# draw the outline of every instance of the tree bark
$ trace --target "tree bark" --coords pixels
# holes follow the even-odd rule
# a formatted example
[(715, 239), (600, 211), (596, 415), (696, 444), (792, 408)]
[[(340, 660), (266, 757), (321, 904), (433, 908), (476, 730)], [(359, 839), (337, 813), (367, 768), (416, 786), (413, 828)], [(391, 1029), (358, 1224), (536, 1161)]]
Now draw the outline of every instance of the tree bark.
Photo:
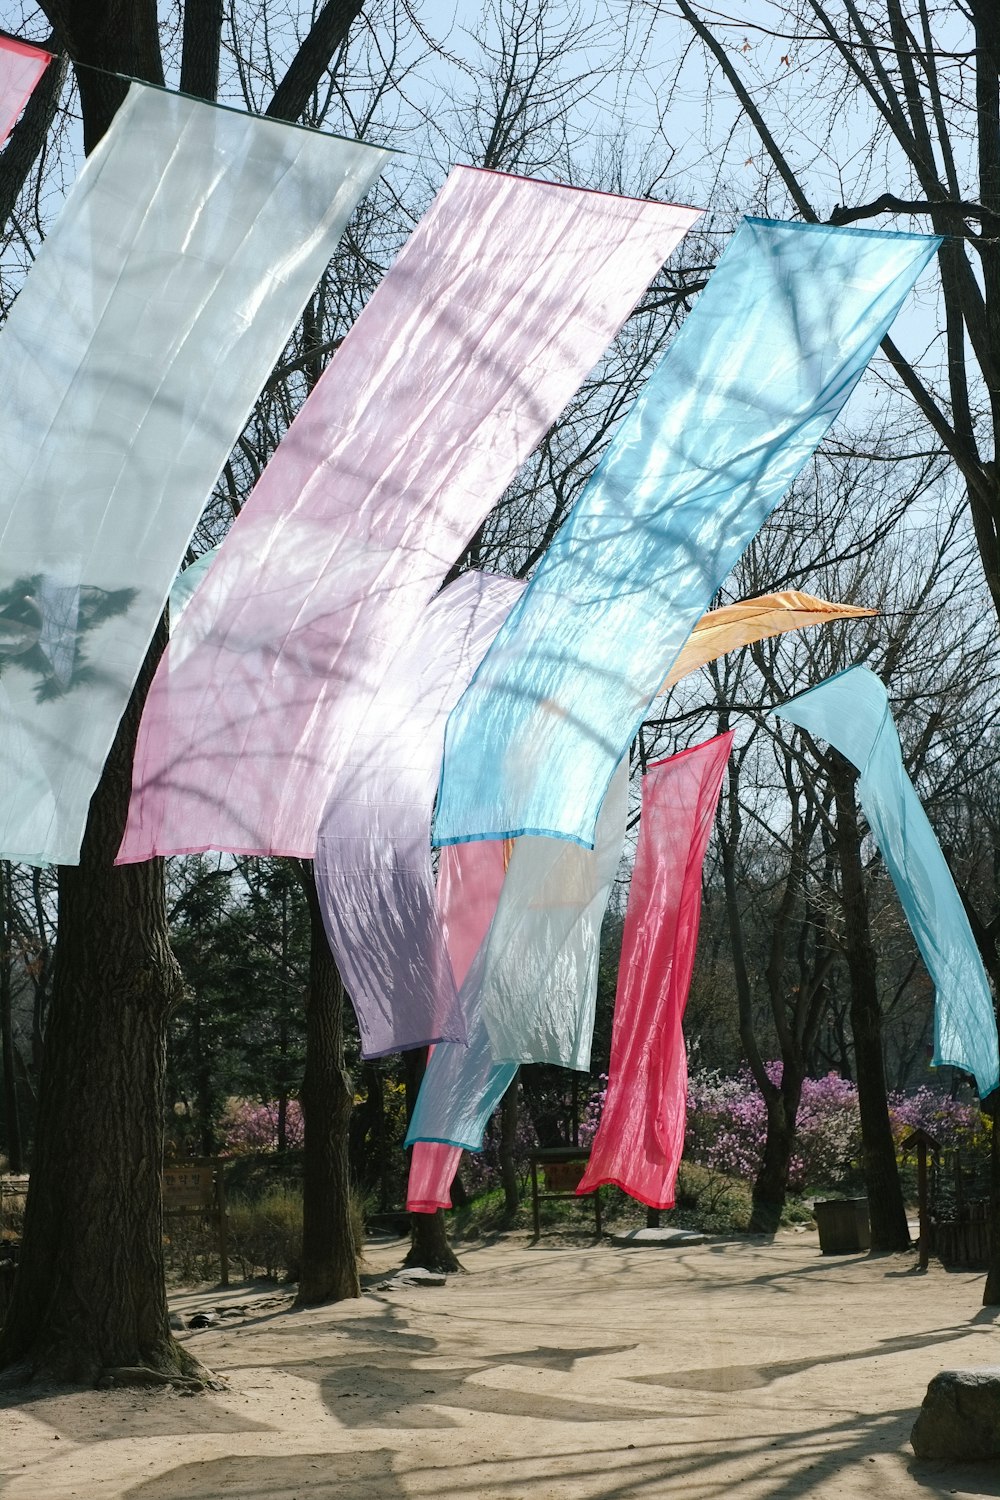
[(162, 1252), (161, 1172), (167, 1016), (181, 992), (181, 979), (168, 944), (161, 859), (114, 868), (129, 799), (134, 742), (141, 708), (166, 632), (162, 621), (92, 802), (79, 866), (60, 868), (56, 966), (48, 1022), (23, 1243), (10, 1312), (0, 1342), (0, 1363), (16, 1378), (44, 1377), (92, 1384), (107, 1369), (148, 1367), (166, 1376), (192, 1374), (199, 1366), (169, 1333)]
[(159, 40), (156, 0), (42, 0), (42, 7), (60, 43), (73, 58), (82, 109), (84, 149), (88, 156), (103, 136), (127, 94), (129, 76), (162, 86), (164, 79)]
[(1000, 1306), (1000, 1123), (997, 1106), (1000, 1102), (1000, 1095), (995, 1091), (990, 1100), (989, 1111), (992, 1115), (990, 1177), (990, 1255), (982, 1302), (983, 1306)]
[(310, 910), (311, 938), (309, 985), (306, 1003), (306, 1061), (301, 1100), (305, 1127), (304, 1176), (304, 1215), (302, 1260), (296, 1305), (307, 1306), (359, 1296), (358, 1253), (351, 1210), (348, 1147), (350, 1117), (353, 1106), (353, 1089), (344, 1065), (343, 1042), (344, 988), (327, 942), (311, 862), (297, 861)]
[(217, 97), (222, 28), (224, 13), (222, 0), (184, 0), (182, 55), (180, 82), (181, 92), (209, 101), (214, 101)]
[(862, 1160), (869, 1206), (872, 1250), (903, 1251), (911, 1245), (888, 1111), (874, 945), (871, 938), (860, 848), (860, 835), (855, 791), (856, 771), (838, 752), (832, 751), (830, 774), (835, 793), (837, 850), (841, 873), (846, 955), (851, 991), (851, 1015), (862, 1140)]
[(0, 866), (0, 970), (0, 1040), (3, 1056), (3, 1086), (7, 1152), (10, 1172), (17, 1174), (24, 1172), (24, 1162), (17, 1090), (13, 1027), (12, 944), (12, 927), (10, 885), (10, 864), (4, 860)]
[(327, 0), (280, 83), (266, 111), (269, 117), (291, 121), (298, 120), (306, 110), (311, 96), (328, 66), (336, 50), (346, 39), (351, 25), (363, 9), (364, 0)]

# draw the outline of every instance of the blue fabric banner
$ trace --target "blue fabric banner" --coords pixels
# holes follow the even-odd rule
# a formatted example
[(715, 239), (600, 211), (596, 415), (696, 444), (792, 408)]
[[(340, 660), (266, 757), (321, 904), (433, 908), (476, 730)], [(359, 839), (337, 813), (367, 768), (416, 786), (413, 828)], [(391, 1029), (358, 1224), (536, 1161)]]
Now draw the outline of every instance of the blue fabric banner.
[(775, 710), (775, 715), (830, 743), (859, 769), (858, 796), (936, 991), (934, 1066), (955, 1066), (975, 1076), (980, 1095), (984, 1099), (1000, 1082), (997, 1027), (989, 983), (959, 895), (940, 846), (904, 767), (900, 745), (882, 680), (865, 668), (856, 666), (829, 679)]
[(940, 242), (933, 237), (748, 219), (735, 235), (698, 302), (621, 426), (581, 497), (449, 720), (435, 831), (436, 844), (539, 833), (592, 845), (598, 810), (613, 773), (682, 646), (721, 583), (836, 418), (902, 303)]

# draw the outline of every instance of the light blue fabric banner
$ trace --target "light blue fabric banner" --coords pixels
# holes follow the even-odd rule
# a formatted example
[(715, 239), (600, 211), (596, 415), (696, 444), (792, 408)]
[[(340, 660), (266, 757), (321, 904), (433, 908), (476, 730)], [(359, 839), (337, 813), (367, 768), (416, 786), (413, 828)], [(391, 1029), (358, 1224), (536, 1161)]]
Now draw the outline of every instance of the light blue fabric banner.
[(177, 574), (169, 594), (169, 620), (171, 632), (175, 629), (180, 618), (194, 594), (212, 565), (221, 545), (218, 544), (199, 556), (194, 562)]
[(686, 639), (722, 582), (835, 419), (902, 303), (940, 242), (930, 237), (748, 219), (735, 235), (696, 305), (630, 412), (449, 721), (435, 832), (436, 844), (541, 832), (592, 846), (598, 810), (613, 773)]
[(428, 1061), (404, 1144), (407, 1148), (419, 1140), (434, 1141), (475, 1151), (481, 1150), (486, 1126), (516, 1073), (517, 1063), (496, 1063), (482, 1012), (481, 994), (488, 949), (488, 939), (480, 947), (459, 993), (459, 1003), (466, 1020), (468, 1043), (442, 1042), (435, 1046)]
[(975, 1076), (980, 1096), (984, 1098), (1000, 1083), (996, 1018), (989, 983), (959, 895), (935, 835), (903, 765), (901, 750), (883, 682), (866, 668), (854, 667), (833, 677), (775, 710), (775, 715), (830, 743), (859, 769), (858, 796), (936, 990), (934, 1066), (951, 1065)]

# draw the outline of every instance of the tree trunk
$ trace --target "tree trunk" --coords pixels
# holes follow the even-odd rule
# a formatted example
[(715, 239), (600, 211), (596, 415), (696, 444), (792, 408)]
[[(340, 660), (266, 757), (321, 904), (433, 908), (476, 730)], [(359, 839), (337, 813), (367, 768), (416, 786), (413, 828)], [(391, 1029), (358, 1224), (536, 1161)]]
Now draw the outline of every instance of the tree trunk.
[(802, 1083), (801, 1075), (792, 1073), (786, 1060), (783, 1066), (782, 1087), (766, 1094), (767, 1125), (763, 1157), (752, 1191), (752, 1209), (749, 1229), (751, 1233), (772, 1235), (777, 1232), (786, 1200), (790, 1165), (796, 1137), (796, 1120)]
[(990, 1101), (992, 1120), (991, 1135), (990, 1190), (990, 1257), (982, 1300), (983, 1306), (1000, 1306), (1000, 1121), (997, 1108), (1000, 1098), (995, 1090)]
[(881, 1017), (876, 978), (876, 959), (870, 931), (860, 849), (860, 836), (855, 795), (856, 770), (837, 752), (831, 752), (831, 780), (835, 792), (837, 815), (837, 850), (841, 873), (846, 955), (851, 991), (850, 1014), (854, 1045), (862, 1142), (862, 1161), (869, 1206), (872, 1250), (903, 1251), (911, 1245), (889, 1118), (881, 1033)]
[(3, 1056), (3, 1086), (7, 1152), (10, 1172), (17, 1174), (24, 1172), (24, 1163), (18, 1102), (13, 1030), (12, 955), (12, 927), (10, 905), (10, 864), (5, 860), (0, 866), (0, 942), (3, 946), (0, 955), (0, 1040)]
[(519, 1080), (516, 1073), (504, 1096), (501, 1107), (501, 1128), (499, 1148), (499, 1161), (504, 1197), (504, 1214), (511, 1218), (517, 1213), (520, 1203), (520, 1196), (514, 1157), (518, 1116), (518, 1098)]
[(155, 0), (131, 0), (126, 5), (119, 0), (42, 0), (42, 7), (52, 25), (58, 42), (74, 60), (83, 120), (84, 149), (88, 156), (103, 136), (126, 96), (129, 76), (162, 85), (164, 80)]
[(403, 1264), (407, 1267), (418, 1267), (441, 1272), (454, 1272), (463, 1270), (448, 1241), (443, 1209), (438, 1209), (433, 1213), (411, 1213), (411, 1244)]
[(312, 919), (309, 985), (306, 1003), (306, 1060), (301, 1100), (305, 1128), (304, 1173), (304, 1214), (302, 1256), (297, 1305), (306, 1306), (360, 1296), (358, 1254), (351, 1209), (348, 1144), (353, 1088), (344, 1066), (343, 1045), (344, 988), (326, 939), (311, 862), (297, 861)]
[[(411, 1244), (403, 1266), (446, 1272), (463, 1270), (448, 1241), (443, 1209), (439, 1209), (432, 1213), (410, 1213)], [(407, 1115), (408, 1120), (412, 1115), (420, 1085), (426, 1067), (427, 1049), (416, 1049), (403, 1053), (405, 1076)]]
[(195, 1360), (170, 1336), (164, 1285), (161, 1186), (167, 1017), (181, 993), (181, 979), (169, 948), (161, 859), (114, 868), (113, 862), (125, 826), (135, 734), (146, 690), (167, 633), (162, 621), (91, 804), (79, 867), (60, 868), (57, 961), (48, 1021), (23, 1243), (10, 1312), (0, 1342), (0, 1365), (17, 1378), (39, 1377), (92, 1384), (103, 1372), (144, 1367), (172, 1377), (198, 1370)]

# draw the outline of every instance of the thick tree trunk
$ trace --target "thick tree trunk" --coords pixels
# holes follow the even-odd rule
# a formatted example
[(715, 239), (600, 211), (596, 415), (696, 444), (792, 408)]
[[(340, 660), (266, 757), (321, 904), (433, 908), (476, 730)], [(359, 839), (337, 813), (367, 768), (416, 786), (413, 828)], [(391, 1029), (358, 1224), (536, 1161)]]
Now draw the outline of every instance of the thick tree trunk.
[(432, 1213), (411, 1214), (411, 1245), (404, 1261), (405, 1267), (418, 1267), (446, 1273), (463, 1270), (448, 1241), (443, 1209), (439, 1209)]
[(910, 1239), (888, 1110), (874, 946), (871, 937), (860, 850), (860, 836), (855, 791), (856, 771), (838, 752), (831, 752), (831, 780), (835, 791), (837, 815), (837, 851), (841, 872), (846, 954), (851, 990), (851, 1016), (862, 1140), (862, 1160), (869, 1206), (872, 1250), (900, 1252), (909, 1248)]
[(42, 7), (52, 25), (57, 40), (74, 60), (83, 118), (84, 149), (88, 155), (103, 136), (127, 94), (129, 76), (162, 85), (164, 80), (160, 49), (156, 0), (42, 0)]
[(302, 1258), (297, 1305), (311, 1305), (360, 1296), (358, 1255), (351, 1210), (348, 1145), (353, 1089), (344, 1065), (343, 1042), (344, 988), (327, 942), (311, 862), (300, 861), (299, 866), (310, 910), (311, 938), (309, 986), (306, 1003), (306, 1061), (301, 1101), (305, 1126), (304, 1211)]
[(982, 1300), (983, 1306), (1000, 1306), (1000, 1121), (997, 1107), (1000, 1102), (1000, 1097), (995, 1091), (990, 1100), (992, 1118), (991, 1141), (990, 1204), (990, 1257)]
[[(433, 1213), (410, 1213), (411, 1245), (404, 1262), (406, 1267), (421, 1267), (433, 1271), (451, 1272), (463, 1270), (448, 1241), (443, 1209), (439, 1209)], [(426, 1063), (427, 1049), (416, 1049), (403, 1053), (408, 1121), (412, 1115)]]
[(7, 1152), (10, 1172), (17, 1174), (24, 1172), (24, 1162), (17, 1090), (17, 1074), (15, 1061), (12, 1007), (12, 936), (9, 862), (4, 861), (0, 867), (0, 942), (4, 948), (0, 956), (0, 1042), (2, 1046), (4, 1107)]
[(166, 633), (162, 622), (93, 799), (79, 866), (60, 868), (56, 967), (48, 1023), (23, 1244), (10, 1312), (0, 1342), (0, 1364), (18, 1379), (38, 1376), (91, 1384), (104, 1373), (145, 1367), (170, 1377), (195, 1371), (198, 1365), (171, 1337), (168, 1325), (162, 1254), (161, 1173), (167, 1016), (180, 994), (181, 980), (167, 940), (162, 861), (113, 867), (127, 812), (133, 749), (140, 709)]

